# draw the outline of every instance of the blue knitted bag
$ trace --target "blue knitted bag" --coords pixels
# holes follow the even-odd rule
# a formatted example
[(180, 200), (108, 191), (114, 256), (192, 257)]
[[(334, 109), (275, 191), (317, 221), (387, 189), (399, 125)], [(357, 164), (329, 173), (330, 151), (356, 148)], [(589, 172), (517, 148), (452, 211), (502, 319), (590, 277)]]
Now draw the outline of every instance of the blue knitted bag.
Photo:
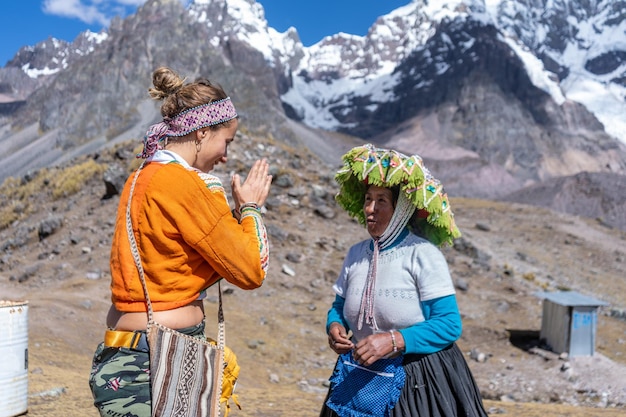
[(325, 405), (334, 410), (340, 417), (386, 417), (398, 401), (405, 382), (405, 373), (402, 364), (402, 356), (391, 359), (380, 359), (370, 366), (366, 367), (358, 364), (353, 358), (352, 351), (340, 355), (330, 381), (331, 385), (331, 393)]

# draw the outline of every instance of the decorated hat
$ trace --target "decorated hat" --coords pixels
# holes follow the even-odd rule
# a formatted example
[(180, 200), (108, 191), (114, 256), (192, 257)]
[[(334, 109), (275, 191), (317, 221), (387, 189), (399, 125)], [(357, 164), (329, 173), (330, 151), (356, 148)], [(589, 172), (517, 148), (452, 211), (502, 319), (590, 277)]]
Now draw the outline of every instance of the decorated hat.
[(398, 185), (400, 190), (416, 208), (417, 225), (420, 235), (438, 246), (448, 243), (452, 244), (454, 239), (462, 236), (455, 223), (448, 198), (440, 181), (433, 177), (424, 165), (421, 157), (417, 155), (407, 156), (397, 151), (377, 148), (369, 143), (352, 149), (342, 156), (344, 166), (335, 174), (335, 179), (341, 188), (335, 199), (351, 216), (356, 218), (363, 226), (367, 223), (364, 211), (365, 192), (368, 185), (373, 185), (390, 188)]

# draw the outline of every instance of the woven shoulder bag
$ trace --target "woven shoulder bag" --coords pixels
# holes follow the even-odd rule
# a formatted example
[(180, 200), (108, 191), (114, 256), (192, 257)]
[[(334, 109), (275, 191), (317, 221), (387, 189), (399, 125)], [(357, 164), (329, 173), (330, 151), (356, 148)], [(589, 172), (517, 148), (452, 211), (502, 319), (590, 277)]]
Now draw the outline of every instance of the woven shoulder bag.
[(224, 364), (225, 326), (223, 317), (221, 288), (219, 288), (218, 339), (216, 344), (211, 342), (184, 334), (155, 322), (139, 253), (132, 226), (130, 206), (135, 185), (142, 166), (137, 170), (132, 183), (126, 212), (127, 231), (132, 253), (138, 270), (146, 300), (148, 319), (147, 330), (150, 364), (151, 417), (218, 417), (220, 412), (220, 401)]

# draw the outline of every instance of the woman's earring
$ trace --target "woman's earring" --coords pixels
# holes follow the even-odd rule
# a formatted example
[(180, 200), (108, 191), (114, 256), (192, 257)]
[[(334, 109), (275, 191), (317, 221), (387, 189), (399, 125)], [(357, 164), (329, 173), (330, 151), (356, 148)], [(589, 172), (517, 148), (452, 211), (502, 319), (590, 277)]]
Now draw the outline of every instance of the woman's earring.
[(201, 146), (202, 142), (200, 141), (196, 141), (196, 153), (200, 152), (201, 148)]

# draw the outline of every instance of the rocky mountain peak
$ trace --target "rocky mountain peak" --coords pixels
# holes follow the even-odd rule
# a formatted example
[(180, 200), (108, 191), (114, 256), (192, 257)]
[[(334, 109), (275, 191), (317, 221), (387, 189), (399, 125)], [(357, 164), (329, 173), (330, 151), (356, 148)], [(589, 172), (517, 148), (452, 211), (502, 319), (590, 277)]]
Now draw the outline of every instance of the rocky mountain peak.
[[(62, 162), (127, 140), (141, 138), (147, 125), (159, 119), (158, 104), (149, 100), (146, 93), (153, 69), (165, 64), (192, 78), (201, 75), (217, 80), (234, 99), (247, 132), (274, 140), (294, 149), (310, 148), (325, 163), (336, 164), (347, 146), (365, 141), (425, 155), (454, 194), (484, 198), (499, 198), (554, 178), (586, 172), (626, 173), (626, 148), (620, 137), (626, 130), (624, 87), (626, 68), (620, 42), (606, 42), (608, 32), (619, 34), (626, 23), (625, 12), (609, 1), (586, 2), (564, 1), (555, 3), (449, 0), (442, 2), (415, 0), (374, 21), (365, 37), (339, 33), (309, 47), (302, 46), (295, 27), (281, 33), (269, 26), (261, 3), (251, 0), (195, 0), (186, 8), (178, 1), (150, 0), (125, 19), (115, 19), (106, 32), (81, 34), (71, 44), (47, 40), (33, 47), (24, 47), (0, 73), (0, 145), (5, 151), (0, 168), (0, 179)], [(46, 152), (32, 152), (30, 145)]]

